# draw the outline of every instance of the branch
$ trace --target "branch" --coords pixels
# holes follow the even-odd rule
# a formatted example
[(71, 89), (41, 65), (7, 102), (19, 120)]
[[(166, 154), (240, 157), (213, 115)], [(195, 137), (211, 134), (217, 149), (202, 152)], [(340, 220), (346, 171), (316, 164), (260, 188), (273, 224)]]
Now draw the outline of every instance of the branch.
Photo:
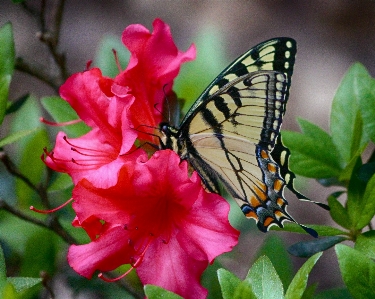
[[(26, 12), (32, 16), (37, 23), (39, 28), (37, 35), (41, 42), (47, 46), (50, 54), (55, 62), (55, 72), (49, 72), (50, 67), (33, 62), (25, 61), (21, 58), (17, 58), (16, 63), (16, 69), (35, 77), (52, 87), (58, 93), (59, 86), (67, 79), (69, 75), (67, 71), (65, 55), (58, 51), (58, 47), (65, 0), (57, 0), (53, 1), (45, 0), (41, 1), (40, 11), (38, 11), (29, 6), (24, 2), (22, 2), (22, 6)], [(48, 27), (47, 16), (51, 23)]]
[(48, 215), (49, 219), (45, 222), (30, 216), (23, 212), (8, 204), (2, 199), (0, 199), (0, 209), (3, 209), (7, 211), (17, 217), (26, 221), (47, 229), (48, 229), (54, 232), (58, 235), (65, 241), (69, 244), (77, 244), (77, 242), (74, 237), (73, 237), (64, 230), (58, 221), (55, 215)]
[(61, 77), (52, 77), (50, 73), (46, 71), (46, 69), (43, 65), (33, 62), (25, 62), (22, 57), (17, 57), (16, 59), (15, 66), (16, 70), (26, 73), (40, 80), (45, 83), (51, 87), (58, 93), (59, 88), (64, 81)]
[[(53, 4), (51, 9), (49, 12), (46, 8), (46, 0), (43, 0), (42, 2), (40, 23), (41, 25), (41, 31), (40, 40), (45, 43), (48, 47), (51, 54), (56, 64), (59, 68), (60, 74), (63, 79), (67, 79), (68, 75), (65, 62), (65, 54), (58, 51), (58, 46), (60, 34), (61, 25), (65, 0), (58, 0), (57, 3)], [(49, 31), (46, 27), (46, 14), (53, 20)]]
[[(68, 233), (64, 229), (59, 222), (57, 217), (53, 214), (49, 214), (46, 223), (40, 220), (30, 216), (7, 204), (5, 201), (0, 199), (0, 208), (6, 210), (16, 216), (26, 221), (30, 222), (48, 229), (53, 231), (64, 239), (67, 243), (72, 244), (77, 244), (77, 241)], [(0, 151), (0, 160), (2, 161), (9, 173), (23, 181), (26, 185), (36, 192), (39, 195), (44, 206), (50, 209), (50, 205), (46, 188), (42, 186), (38, 187), (32, 183), (29, 179), (20, 172), (15, 165), (10, 159), (6, 153)]]
[(25, 176), (18, 170), (14, 163), (13, 163), (5, 152), (1, 151), (0, 154), (0, 160), (2, 161), (6, 168), (9, 173), (23, 181), (24, 183), (39, 194), (39, 189)]

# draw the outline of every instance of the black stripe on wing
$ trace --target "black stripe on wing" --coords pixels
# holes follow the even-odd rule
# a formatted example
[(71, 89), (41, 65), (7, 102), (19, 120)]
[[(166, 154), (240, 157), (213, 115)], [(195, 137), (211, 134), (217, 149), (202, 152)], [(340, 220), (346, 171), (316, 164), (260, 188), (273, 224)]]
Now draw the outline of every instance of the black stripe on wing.
[(191, 120), (189, 124), (189, 129), (184, 131), (185, 135), (183, 138), (187, 138), (192, 134), (200, 133), (205, 131), (209, 131), (213, 133), (241, 137), (270, 150), (273, 148), (277, 137), (279, 133), (284, 113), (286, 91), (288, 82), (286, 76), (282, 73), (271, 71), (258, 71), (236, 79), (224, 86), (210, 97), (200, 108), (199, 112)]

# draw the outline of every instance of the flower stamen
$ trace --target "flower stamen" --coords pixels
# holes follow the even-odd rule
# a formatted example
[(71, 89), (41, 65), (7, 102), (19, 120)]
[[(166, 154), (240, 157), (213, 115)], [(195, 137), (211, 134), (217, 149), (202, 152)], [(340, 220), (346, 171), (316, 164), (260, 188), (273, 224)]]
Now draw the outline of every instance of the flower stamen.
[(43, 210), (37, 209), (33, 206), (30, 206), (30, 210), (31, 210), (38, 213), (44, 214), (48, 214), (53, 213), (61, 209), (67, 205), (74, 200), (72, 199), (74, 198), (70, 198), (70, 199), (61, 205), (53, 209), (49, 210)]
[(112, 279), (110, 278), (106, 278), (103, 274), (102, 272), (98, 274), (98, 278), (99, 278), (106, 282), (115, 282), (123, 278), (129, 274), (134, 268), (133, 265), (130, 269), (123, 274), (118, 277)]
[(117, 52), (115, 49), (112, 49), (112, 53), (113, 52), (116, 64), (117, 67), (120, 74), (122, 72), (122, 68), (120, 63), (119, 60)]
[[(106, 278), (103, 274), (102, 272), (98, 274), (98, 278), (102, 279), (103, 281), (110, 282), (115, 282), (123, 278), (128, 275), (131, 271), (140, 265), (143, 260), (144, 257), (147, 250), (151, 243), (151, 242), (154, 238), (153, 234), (151, 233), (150, 232), (150, 237), (151, 237), (148, 241), (147, 245), (138, 258), (134, 263), (132, 261), (131, 264), (131, 268), (123, 274), (115, 278)], [(128, 244), (132, 243), (132, 242), (129, 238)], [(132, 257), (131, 260), (133, 259), (134, 260)]]
[(80, 119), (73, 120), (65, 122), (61, 122), (57, 123), (55, 122), (49, 121), (42, 117), (39, 118), (40, 122), (41, 122), (51, 126), (64, 126), (73, 125), (82, 122), (82, 120)]

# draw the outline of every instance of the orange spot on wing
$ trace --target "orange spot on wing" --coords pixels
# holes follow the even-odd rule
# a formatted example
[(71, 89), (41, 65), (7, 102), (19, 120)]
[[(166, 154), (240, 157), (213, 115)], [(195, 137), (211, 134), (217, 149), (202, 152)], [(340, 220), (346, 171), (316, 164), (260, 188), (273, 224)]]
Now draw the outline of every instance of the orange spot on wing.
[(284, 216), (285, 216), (284, 213), (283, 213), (280, 211), (275, 211), (274, 213), (277, 219), (279, 219)]
[(265, 150), (261, 150), (261, 154), (260, 152), (262, 158), (264, 159), (268, 159), (269, 158), (268, 154)]
[(254, 188), (254, 191), (259, 200), (265, 201), (267, 198), (266, 190), (267, 190), (265, 185), (261, 184), (260, 187), (263, 189), (261, 189), (257, 187)]
[(274, 222), (274, 219), (271, 217), (267, 217), (264, 222), (265, 223), (263, 223), (265, 227), (267, 227)]
[(256, 213), (253, 211), (250, 212), (245, 215), (247, 218), (252, 218), (256, 220), (257, 221), (258, 221), (258, 217)]
[(277, 179), (274, 181), (274, 190), (277, 192), (279, 192), (283, 186), (284, 184), (285, 183), (281, 180)]
[(275, 167), (277, 166), (272, 163), (268, 163), (267, 165), (268, 171), (270, 171), (272, 173), (276, 173), (277, 168)]
[(249, 203), (251, 207), (255, 208), (261, 205), (258, 199), (254, 196), (253, 195), (250, 199), (250, 202)]
[(280, 207), (284, 206), (285, 202), (283, 198), (279, 197), (277, 200), (277, 205), (281, 206)]

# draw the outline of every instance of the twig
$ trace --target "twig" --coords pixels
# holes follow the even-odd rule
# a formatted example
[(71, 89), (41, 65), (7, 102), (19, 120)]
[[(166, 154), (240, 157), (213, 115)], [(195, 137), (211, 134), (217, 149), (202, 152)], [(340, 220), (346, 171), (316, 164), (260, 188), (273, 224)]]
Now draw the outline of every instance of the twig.
[[(52, 56), (55, 62), (58, 67), (60, 72), (60, 76), (65, 80), (68, 76), (66, 68), (65, 59), (65, 55), (57, 50), (58, 46), (60, 34), (61, 23), (63, 14), (63, 10), (65, 2), (64, 0), (58, 0), (56, 4), (52, 5), (52, 9), (48, 12), (46, 5), (46, 0), (43, 0), (42, 2), (40, 18), (41, 30), (42, 33), (39, 39), (47, 45)], [(47, 13), (53, 21), (50, 30), (47, 29), (46, 21), (46, 17)]]
[(62, 78), (58, 77), (52, 77), (50, 73), (46, 71), (46, 68), (40, 64), (33, 62), (25, 62), (22, 57), (17, 57), (16, 60), (15, 66), (16, 70), (26, 73), (40, 80), (45, 83), (51, 87), (57, 92), (58, 92), (59, 88), (64, 81)]
[[(66, 66), (65, 54), (58, 51), (58, 47), (65, 0), (57, 0), (48, 5), (48, 0), (42, 0), (40, 11), (37, 11), (29, 6), (24, 2), (22, 2), (22, 6), (28, 14), (30, 14), (38, 24), (39, 30), (38, 36), (41, 42), (43, 42), (48, 48), (49, 52), (55, 63), (56, 68), (55, 75), (48, 71), (49, 67), (37, 63), (33, 63), (20, 58), (16, 58), (16, 69), (22, 72), (24, 72), (39, 79), (49, 85), (57, 92), (59, 87), (69, 76)], [(47, 15), (52, 24), (49, 27), (46, 20)]]
[(14, 163), (13, 163), (5, 152), (1, 151), (0, 154), (0, 160), (2, 161), (6, 168), (9, 173), (23, 181), (27, 186), (38, 193), (39, 193), (39, 189), (26, 177), (18, 170)]
[[(56, 215), (52, 214), (48, 215), (46, 222), (40, 220), (30, 216), (9, 205), (3, 200), (0, 199), (0, 208), (6, 210), (16, 216), (24, 220), (35, 224), (51, 230), (61, 236), (67, 243), (72, 244), (77, 244), (77, 241), (70, 234), (66, 232), (57, 219)], [(9, 173), (23, 181), (26, 185), (36, 192), (39, 195), (44, 206), (50, 209), (50, 205), (46, 188), (42, 186), (38, 187), (32, 183), (29, 179), (20, 172), (15, 165), (10, 159), (4, 152), (0, 152), (0, 160), (2, 161)]]
[(47, 229), (51, 230), (57, 234), (69, 244), (77, 244), (77, 242), (74, 237), (73, 237), (66, 232), (57, 221), (56, 216), (52, 215), (49, 215), (50, 220), (46, 222), (40, 220), (30, 216), (23, 212), (15, 208), (7, 203), (2, 199), (0, 199), (0, 209), (3, 209), (7, 211), (17, 217), (26, 221)]
[(52, 287), (50, 286), (51, 278), (47, 272), (43, 271), (40, 274), (41, 279), (42, 277), (42, 283), (45, 288), (50, 295), (50, 299), (54, 299), (55, 297), (55, 293), (53, 291)]

